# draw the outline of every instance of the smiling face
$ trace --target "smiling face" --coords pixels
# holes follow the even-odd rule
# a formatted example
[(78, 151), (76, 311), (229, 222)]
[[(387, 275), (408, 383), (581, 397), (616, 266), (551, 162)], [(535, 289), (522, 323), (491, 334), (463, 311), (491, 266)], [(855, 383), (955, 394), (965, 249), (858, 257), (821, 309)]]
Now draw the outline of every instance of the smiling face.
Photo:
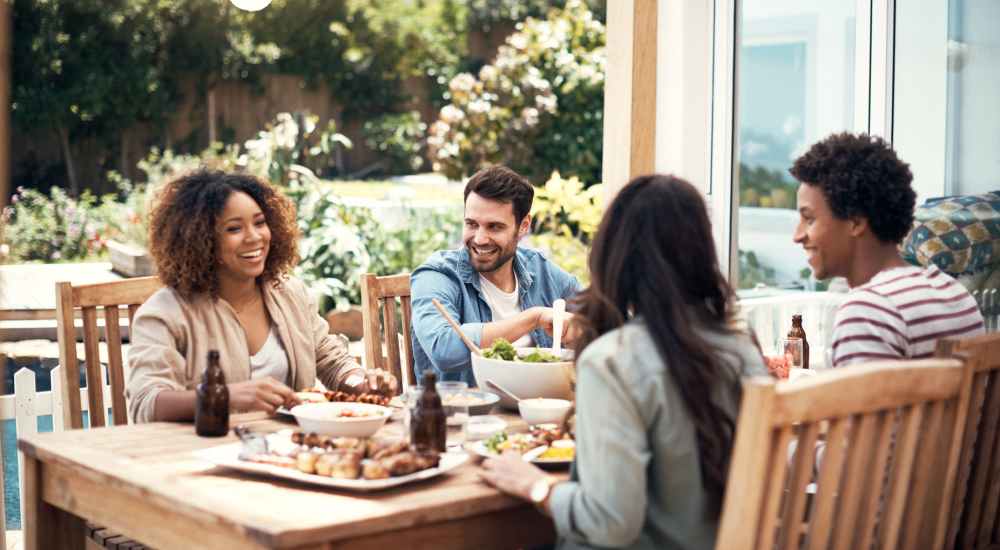
[(516, 221), (512, 204), (483, 198), (474, 192), (469, 194), (465, 204), (465, 215), (463, 235), (463, 241), (469, 253), (472, 266), (477, 272), (484, 273), (494, 272), (510, 262), (514, 256), (519, 239), (527, 233), (530, 226), (530, 216), (525, 216), (519, 225)]
[(858, 227), (856, 223), (849, 219), (840, 219), (834, 216), (824, 195), (819, 187), (803, 183), (798, 187), (797, 198), (800, 219), (793, 237), (794, 242), (801, 245), (805, 250), (814, 275), (818, 279), (825, 279), (836, 276), (847, 276), (853, 256)]
[(262, 209), (252, 197), (245, 193), (237, 191), (230, 194), (223, 210), (216, 221), (216, 258), (220, 265), (220, 276), (235, 279), (254, 279), (263, 274), (270, 246), (271, 233)]

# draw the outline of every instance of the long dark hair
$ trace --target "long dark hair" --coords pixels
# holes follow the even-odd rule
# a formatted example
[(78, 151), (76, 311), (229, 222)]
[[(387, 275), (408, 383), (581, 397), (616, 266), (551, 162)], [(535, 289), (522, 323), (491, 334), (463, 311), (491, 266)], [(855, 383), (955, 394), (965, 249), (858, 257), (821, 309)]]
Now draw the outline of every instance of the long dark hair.
[(699, 191), (686, 181), (666, 174), (637, 177), (627, 184), (608, 207), (595, 238), (589, 258), (591, 285), (576, 300), (582, 332), (575, 346), (578, 356), (588, 344), (603, 334), (620, 327), (633, 316), (643, 319), (694, 423), (700, 462), (702, 484), (709, 496), (707, 514), (716, 519), (720, 512), (734, 436), (735, 419), (712, 399), (720, 388), (740, 397), (740, 377), (698, 333), (697, 327), (723, 333), (735, 333), (733, 291), (720, 271), (705, 203)]

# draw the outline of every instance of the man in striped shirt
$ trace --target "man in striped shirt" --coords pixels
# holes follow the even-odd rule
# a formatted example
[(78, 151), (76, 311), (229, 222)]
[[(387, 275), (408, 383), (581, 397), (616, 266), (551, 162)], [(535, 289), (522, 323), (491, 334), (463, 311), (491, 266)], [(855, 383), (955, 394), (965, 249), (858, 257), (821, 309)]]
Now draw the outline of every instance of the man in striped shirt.
[(918, 358), (932, 356), (937, 340), (943, 337), (963, 337), (984, 333), (984, 323), (974, 300), (965, 288), (935, 266), (924, 268), (911, 266), (900, 257), (898, 246), (911, 227), (916, 196), (911, 186), (912, 176), (908, 165), (899, 160), (894, 151), (881, 138), (844, 133), (833, 135), (815, 144), (795, 162), (790, 172), (800, 183), (797, 194), (800, 218), (793, 239), (804, 247), (816, 279), (843, 276), (852, 290), (837, 312), (832, 343), (833, 367), (881, 359)]

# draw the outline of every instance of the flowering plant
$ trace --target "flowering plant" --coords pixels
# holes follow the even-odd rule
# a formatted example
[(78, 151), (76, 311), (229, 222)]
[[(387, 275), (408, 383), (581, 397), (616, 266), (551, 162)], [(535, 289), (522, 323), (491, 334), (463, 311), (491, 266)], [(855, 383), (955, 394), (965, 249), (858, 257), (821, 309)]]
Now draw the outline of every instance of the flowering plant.
[(564, 9), (552, 9), (545, 19), (528, 18), (500, 48), (493, 64), (483, 66), (477, 76), (463, 72), (452, 79), (449, 87), (451, 102), (440, 110), (439, 118), (429, 129), (428, 144), (434, 168), (457, 180), (489, 164), (502, 163), (532, 178), (543, 178), (557, 168), (570, 175), (580, 175), (587, 181), (598, 181), (600, 177), (605, 49), (605, 28), (581, 0), (569, 0)]
[(48, 195), (36, 190), (19, 187), (11, 200), (11, 206), (5, 208), (0, 218), (0, 224), (5, 228), (4, 255), (15, 261), (41, 261), (48, 262), (80, 260), (104, 252), (107, 236), (107, 229), (116, 215), (113, 195), (98, 197), (85, 191), (79, 199), (72, 198), (61, 188), (53, 187)]
[(596, 184), (584, 189), (584, 183), (577, 177), (563, 178), (558, 172), (554, 172), (546, 184), (537, 188), (532, 209), (533, 233), (532, 240), (535, 245), (542, 249), (551, 260), (576, 277), (585, 287), (589, 282), (589, 270), (587, 264), (590, 245), (603, 215), (603, 184)]

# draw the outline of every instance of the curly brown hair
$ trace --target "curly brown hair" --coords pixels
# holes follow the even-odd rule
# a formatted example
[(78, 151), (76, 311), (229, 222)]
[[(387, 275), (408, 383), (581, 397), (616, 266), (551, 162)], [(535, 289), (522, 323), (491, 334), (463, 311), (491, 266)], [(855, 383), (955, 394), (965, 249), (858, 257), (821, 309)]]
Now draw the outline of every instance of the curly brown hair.
[(898, 243), (906, 236), (913, 222), (916, 194), (911, 186), (913, 177), (908, 164), (901, 161), (888, 143), (878, 137), (865, 134), (837, 133), (812, 145), (809, 150), (797, 159), (789, 172), (799, 181), (808, 185), (818, 186), (826, 199), (835, 217), (845, 219), (857, 216), (867, 219), (874, 235), (883, 242)]
[(150, 252), (155, 262), (161, 282), (186, 296), (206, 292), (217, 297), (219, 288), (216, 255), (217, 240), (216, 223), (230, 195), (235, 192), (242, 192), (253, 198), (263, 212), (271, 234), (270, 246), (263, 273), (258, 279), (263, 282), (276, 282), (284, 278), (298, 262), (297, 244), (298, 236), (295, 209), (291, 201), (268, 183), (251, 175), (218, 171), (200, 170), (170, 181), (161, 191), (151, 214), (149, 232)]

